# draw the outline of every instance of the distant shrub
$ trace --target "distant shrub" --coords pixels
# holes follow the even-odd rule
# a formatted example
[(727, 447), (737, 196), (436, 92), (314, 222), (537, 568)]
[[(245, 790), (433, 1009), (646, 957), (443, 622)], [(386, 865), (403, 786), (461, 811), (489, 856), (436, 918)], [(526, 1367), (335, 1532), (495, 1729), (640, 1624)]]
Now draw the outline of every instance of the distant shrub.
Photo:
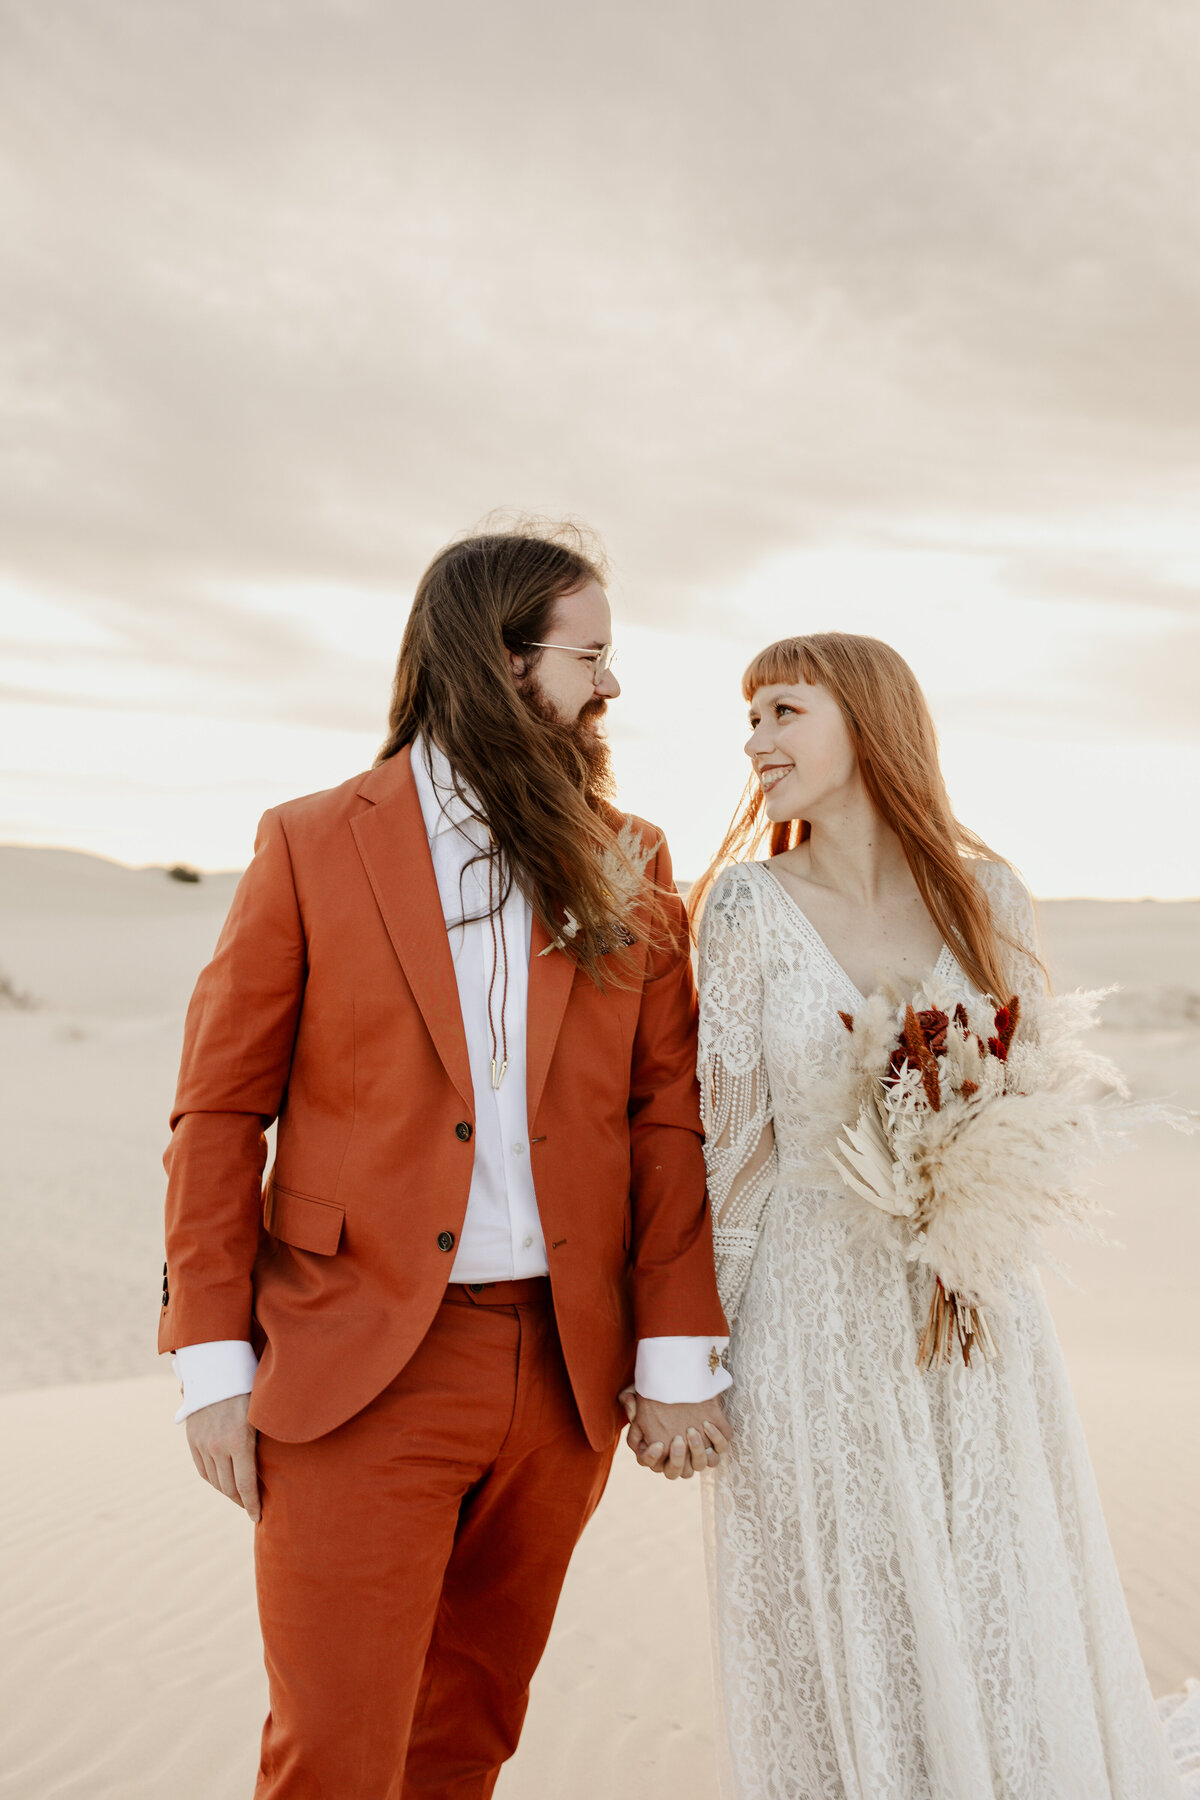
[(182, 864), (177, 864), (168, 868), (166, 872), (170, 878), (180, 882), (189, 883), (199, 883), (202, 878), (201, 873), (190, 865)]
[(0, 1008), (11, 1008), (30, 1011), (36, 1007), (37, 1002), (32, 995), (18, 988), (7, 974), (0, 969)]

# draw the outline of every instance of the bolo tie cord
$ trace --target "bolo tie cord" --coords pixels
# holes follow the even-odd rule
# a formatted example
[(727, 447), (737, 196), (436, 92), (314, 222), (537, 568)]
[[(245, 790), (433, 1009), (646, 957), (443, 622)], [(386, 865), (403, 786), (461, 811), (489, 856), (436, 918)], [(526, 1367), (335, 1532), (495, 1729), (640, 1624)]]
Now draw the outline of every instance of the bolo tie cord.
[[(488, 868), (489, 896), (489, 923), (491, 935), (493, 959), (488, 992), (488, 1017), (492, 1048), (491, 1069), (492, 1084), (494, 1091), (500, 1087), (508, 1068), (506, 1016), (509, 979), (509, 968), (503, 909), (497, 909), (495, 901), (494, 880), (496, 872), (496, 857), (489, 853)], [(503, 978), (500, 1017), (500, 1038), (498, 1042), (493, 1013), (493, 999), (498, 967), (503, 961)], [(499, 933), (497, 942), (497, 915), (499, 919)]]

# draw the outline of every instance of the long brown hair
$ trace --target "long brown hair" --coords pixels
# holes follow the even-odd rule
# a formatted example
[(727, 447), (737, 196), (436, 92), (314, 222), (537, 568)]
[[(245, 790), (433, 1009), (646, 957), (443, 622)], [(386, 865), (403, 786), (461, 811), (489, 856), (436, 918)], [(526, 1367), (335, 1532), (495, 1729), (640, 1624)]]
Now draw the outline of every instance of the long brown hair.
[[(756, 655), (742, 677), (742, 691), (747, 703), (764, 686), (802, 682), (828, 690), (844, 716), (868, 796), (898, 839), (929, 914), (965, 973), (981, 991), (1003, 999), (1007, 991), (1006, 962), (987, 894), (972, 872), (971, 859), (1002, 861), (979, 836), (954, 818), (941, 770), (935, 729), (926, 699), (910, 667), (894, 649), (878, 639), (842, 633), (821, 633), (778, 640)], [(727, 864), (751, 858), (766, 838), (772, 856), (806, 840), (812, 830), (807, 820), (769, 821), (759, 781), (752, 776), (715, 859), (688, 895), (689, 912), (695, 920), (717, 875)]]
[(600, 859), (627, 864), (616, 842), (622, 818), (609, 804), (576, 730), (559, 725), (519, 693), (507, 652), (523, 657), (528, 675), (541, 657), (530, 645), (549, 636), (555, 603), (589, 583), (607, 579), (603, 555), (578, 526), (493, 531), (452, 542), (437, 554), (419, 581), (399, 654), (391, 700), (388, 735), (375, 760), (380, 764), (411, 743), (419, 731), (436, 742), (450, 761), (460, 796), (488, 827), (500, 852), (505, 888), (515, 880), (553, 940), (561, 933), (567, 911), (579, 926), (562, 947), (601, 986), (622, 985), (623, 945), (631, 935), (630, 908), (617, 905)]

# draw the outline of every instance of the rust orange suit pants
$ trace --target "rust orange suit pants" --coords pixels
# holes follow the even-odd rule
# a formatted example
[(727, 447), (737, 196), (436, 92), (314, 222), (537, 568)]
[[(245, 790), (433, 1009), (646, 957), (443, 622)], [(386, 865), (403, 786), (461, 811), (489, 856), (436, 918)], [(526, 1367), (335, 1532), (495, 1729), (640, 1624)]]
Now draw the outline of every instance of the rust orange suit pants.
[(258, 1438), (263, 1517), (255, 1532), (258, 1599), (270, 1693), (255, 1800), (471, 1800), (491, 1794), (501, 1766), (516, 1748), (533, 1674), (544, 1648), (571, 1553), (604, 1488), (616, 1443), (596, 1452), (584, 1436), (563, 1361), (546, 1280), (450, 1288), (429, 1332), (401, 1374), (364, 1410), (321, 1439), (301, 1444)]

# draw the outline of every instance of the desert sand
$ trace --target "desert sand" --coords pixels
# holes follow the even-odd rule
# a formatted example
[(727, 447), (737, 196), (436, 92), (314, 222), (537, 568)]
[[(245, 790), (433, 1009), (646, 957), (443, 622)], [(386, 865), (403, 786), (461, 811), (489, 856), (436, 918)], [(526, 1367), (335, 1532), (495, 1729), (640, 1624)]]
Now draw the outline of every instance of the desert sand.
[[(197, 1480), (172, 1416), (177, 1388), (152, 1347), (161, 1275), (162, 1154), (185, 999), (218, 931), (236, 877), (216, 874), (193, 886), (72, 852), (0, 849), (0, 1069), (4, 1254), (0, 1261), (0, 1404), (6, 1478), (0, 1491), (0, 1795), (16, 1800), (249, 1800), (266, 1697), (250, 1581), (251, 1527), (240, 1512)], [(1193, 1323), (1200, 1248), (1200, 1141), (1155, 1133), (1104, 1172), (1107, 1233), (1121, 1245), (1061, 1245), (1074, 1286), (1051, 1273), (1046, 1280), (1078, 1394), (1136, 1627), (1155, 1692), (1167, 1696), (1200, 1670), (1200, 1455), (1196, 1427), (1200, 1347)], [(642, 1474), (622, 1448), (607, 1497), (576, 1555), (518, 1755), (500, 1778), (500, 1800), (542, 1800), (548, 1793), (647, 1800), (669, 1783), (696, 1800), (717, 1800), (698, 1483), (668, 1485)], [(1200, 903), (1109, 902), (1049, 901), (1040, 910), (1048, 958), (1058, 986), (1124, 984), (1107, 1008), (1103, 1041), (1141, 1095), (1166, 1094), (1200, 1107)]]

